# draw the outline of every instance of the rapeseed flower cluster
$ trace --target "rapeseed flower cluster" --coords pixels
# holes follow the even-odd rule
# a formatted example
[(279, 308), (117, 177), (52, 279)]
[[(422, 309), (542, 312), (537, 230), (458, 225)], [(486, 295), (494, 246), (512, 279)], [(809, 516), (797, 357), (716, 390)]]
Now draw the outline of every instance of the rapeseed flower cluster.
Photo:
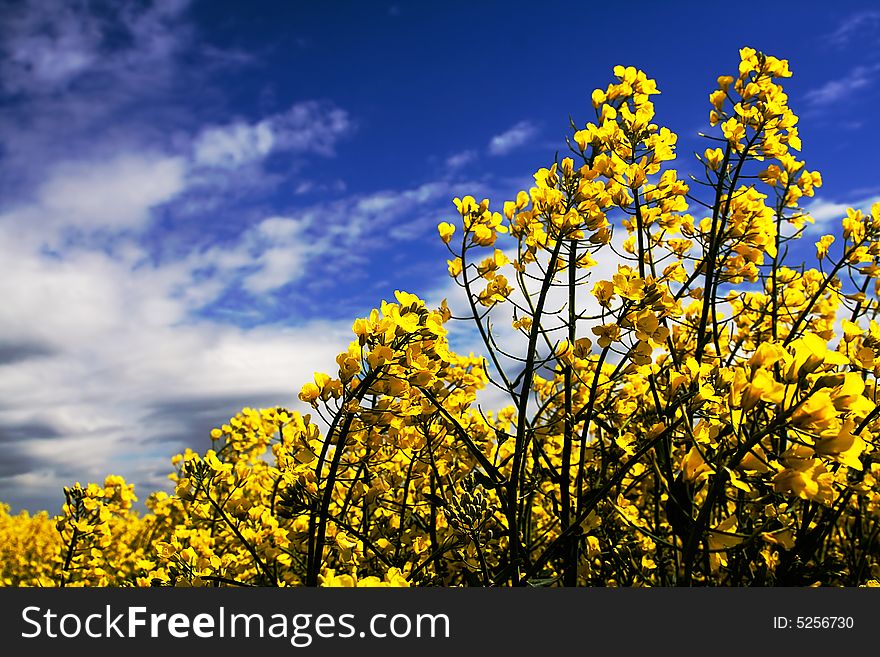
[[(567, 156), (535, 171), (534, 184), (494, 210), (490, 199), (455, 198), (456, 219), (439, 223), (439, 237), (449, 250), (448, 273), (461, 287), (485, 354), (457, 355), (448, 342), (449, 307), (430, 308), (416, 295), (401, 291), (352, 325), (353, 339), (337, 358), (338, 371), (315, 374), (298, 392), (310, 414), (282, 408), (245, 409), (211, 433), (213, 449), (174, 456), (173, 494), (150, 494), (144, 514), (133, 512), (134, 490), (120, 478), (68, 489), (61, 515), (12, 516), (0, 506), (0, 547), (5, 585), (271, 586), (708, 585), (868, 585), (880, 580), (880, 411), (878, 407), (880, 207), (846, 213), (839, 235), (823, 235), (815, 245), (817, 267), (785, 262), (813, 219), (800, 206), (823, 181), (799, 159), (798, 120), (779, 81), (791, 75), (786, 61), (744, 47), (736, 75), (722, 75), (709, 97), (710, 145), (699, 155), (704, 173), (685, 182), (675, 168), (677, 135), (655, 122), (656, 83), (634, 67), (614, 67), (612, 84), (591, 93), (592, 119), (572, 132)], [(477, 402), (490, 385), (510, 401), (493, 413)], [(596, 275), (598, 262), (610, 257), (618, 264), (610, 277)]]

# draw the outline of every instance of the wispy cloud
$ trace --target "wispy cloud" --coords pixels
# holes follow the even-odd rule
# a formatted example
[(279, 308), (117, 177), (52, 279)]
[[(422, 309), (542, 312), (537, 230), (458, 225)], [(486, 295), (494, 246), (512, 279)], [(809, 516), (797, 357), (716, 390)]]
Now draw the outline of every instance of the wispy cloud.
[[(436, 223), (455, 214), (450, 199), (467, 194), (496, 198), (511, 191), (489, 175), (465, 181), (462, 172), (476, 152), (455, 153), (438, 178), (369, 186), (341, 179), (346, 168), (325, 166), (356, 127), (357, 117), (328, 100), (290, 99), (276, 106), (272, 88), (257, 103), (235, 103), (214, 67), (254, 66), (253, 58), (204, 46), (183, 0), (121, 0), (117, 2), (67, 4), (53, 12), (48, 0), (22, 0), (0, 15), (0, 254), (6, 275), (0, 278), (0, 444), (0, 501), (27, 508), (59, 508), (62, 484), (99, 479), (111, 471), (135, 481), (140, 495), (167, 485), (168, 457), (183, 446), (208, 447), (208, 430), (245, 405), (298, 405), (297, 388), (316, 371), (334, 371), (334, 355), (350, 341), (351, 307), (379, 303), (371, 294), (431, 278), (416, 257), (411, 242), (429, 237), (439, 253)], [(537, 135), (536, 125), (524, 121), (492, 139), (488, 151), (499, 155), (524, 145)], [(339, 321), (317, 311), (332, 307)]]
[[(181, 66), (181, 57), (209, 66), (194, 44), (192, 24), (187, 18), (188, 2), (184, 0), (123, 1), (110, 3), (54, 3), (44, 0), (27, 0), (6, 5), (0, 19), (0, 129), (0, 145), (4, 169), (0, 181), (0, 196), (6, 205), (45, 183), (47, 162), (113, 160), (123, 151), (169, 151), (180, 130), (194, 130), (194, 113), (184, 106), (191, 96), (184, 92), (192, 87), (192, 66)], [(210, 90), (202, 84), (203, 100), (211, 99)]]
[(206, 128), (199, 136), (194, 145), (194, 160), (197, 165), (232, 169), (267, 156), (275, 144), (275, 136), (268, 121), (262, 121), (252, 125), (239, 122), (227, 126)]
[(805, 210), (816, 222), (806, 228), (809, 233), (828, 232), (847, 215), (847, 210), (851, 208), (869, 212), (872, 206), (880, 201), (880, 194), (856, 199), (849, 203), (832, 201), (819, 197), (814, 198), (811, 203), (805, 206)]
[(871, 66), (858, 66), (854, 68), (844, 77), (830, 81), (819, 87), (806, 92), (804, 98), (812, 107), (822, 107), (850, 98), (852, 94), (873, 84), (876, 72), (880, 69), (880, 64)]
[[(186, 213), (185, 208), (204, 197), (238, 193), (264, 176), (263, 163), (276, 152), (304, 158), (333, 155), (339, 141), (354, 128), (351, 116), (328, 101), (299, 100), (285, 110), (246, 120), (224, 120), (223, 91), (209, 86), (210, 67), (249, 65), (251, 60), (212, 49), (201, 56), (185, 1), (163, 0), (66, 5), (30, 0), (6, 8), (0, 17), (0, 257), (8, 274), (0, 278), (0, 441), (5, 449), (0, 471), (0, 499), (17, 507), (59, 509), (62, 486), (74, 481), (100, 480), (111, 471), (135, 482), (141, 495), (166, 486), (170, 455), (184, 446), (208, 447), (208, 430), (245, 405), (297, 405), (297, 389), (314, 370), (333, 370), (335, 353), (347, 343), (350, 323), (294, 317), (296, 328), (257, 316), (251, 323), (201, 315), (200, 310), (231, 290), (244, 300), (242, 312), (251, 313), (247, 298), (268, 295), (301, 275), (311, 255), (302, 220), (262, 207), (257, 216), (244, 215), (225, 245), (206, 249), (218, 232), (203, 213)], [(193, 60), (198, 64), (200, 112), (192, 109)]]
[[(102, 478), (107, 472), (119, 472), (134, 481), (142, 494), (164, 487), (169, 455), (183, 446), (208, 447), (207, 430), (243, 405), (297, 405), (296, 393), (307, 372), (332, 369), (334, 355), (345, 342), (348, 323), (313, 321), (292, 329), (276, 325), (244, 329), (230, 323), (194, 320), (193, 309), (217, 292), (213, 276), (194, 276), (191, 261), (152, 264), (144, 251), (132, 243), (128, 253), (111, 254), (89, 249), (67, 249), (60, 258), (12, 239), (9, 230), (0, 230), (0, 259), (15, 275), (0, 278), (0, 325), (4, 326), (0, 355), (0, 438), (8, 448), (0, 478), (0, 498), (15, 505), (57, 507), (61, 486), (74, 479)], [(278, 258), (279, 246), (265, 250), (252, 263), (256, 269), (247, 281), (255, 291), (266, 290), (288, 275), (282, 268), (296, 265), (287, 252)], [(292, 225), (280, 217), (264, 220), (258, 232), (264, 237), (282, 241), (295, 235)]]
[(326, 182), (317, 182), (313, 180), (305, 179), (298, 182), (294, 189), (294, 194), (299, 195), (305, 195), (321, 193), (325, 193), (333, 195), (338, 195), (346, 191), (347, 187), (345, 181), (338, 179)]
[(476, 159), (477, 155), (476, 151), (470, 149), (453, 154), (446, 158), (445, 163), (446, 167), (451, 170), (456, 170), (465, 166)]
[[(155, 262), (144, 247), (132, 239), (111, 253), (84, 245), (66, 247), (61, 253), (45, 253), (36, 234), (30, 242), (11, 235), (19, 225), (0, 217), (0, 261), (17, 275), (0, 279), (0, 324), (5, 328), (0, 350), (0, 440), (10, 449), (0, 476), (0, 498), (15, 505), (57, 508), (61, 486), (71, 481), (100, 478), (110, 471), (126, 475), (142, 494), (167, 487), (168, 456), (182, 447), (207, 448), (208, 430), (244, 406), (284, 405), (299, 408), (297, 389), (316, 371), (333, 371), (335, 354), (350, 341), (350, 321), (300, 320), (294, 328), (260, 317), (260, 304), (281, 288), (305, 277), (344, 279), (339, 264), (353, 245), (381, 250), (385, 236), (408, 231), (434, 229), (439, 207), (449, 205), (450, 183), (436, 182), (400, 190), (388, 190), (316, 204), (289, 216), (270, 216), (245, 229), (236, 240), (165, 262)], [(243, 328), (221, 313), (202, 319), (198, 311), (236, 288), (240, 312), (250, 317), (253, 328)], [(12, 215), (36, 218), (44, 206), (16, 209)], [(133, 215), (151, 214), (147, 197)]]
[(864, 36), (880, 27), (880, 11), (876, 10), (864, 10), (850, 15), (843, 19), (835, 30), (827, 36), (828, 40), (831, 44), (839, 47), (843, 47), (851, 44), (853, 40)]
[(264, 158), (273, 152), (316, 153), (326, 156), (332, 156), (337, 142), (353, 130), (353, 122), (347, 112), (331, 104), (314, 101), (303, 101), (292, 106), (288, 111), (270, 116), (251, 124), (243, 121), (237, 121), (227, 125), (206, 127), (197, 138), (194, 145), (194, 160), (196, 165), (232, 169)]
[[(149, 153), (124, 153), (108, 161), (63, 163), (53, 169), (47, 182), (39, 189), (39, 203), (27, 211), (44, 232), (50, 227), (73, 226), (82, 229), (106, 228), (118, 231), (142, 226), (148, 219), (150, 209), (168, 201), (184, 188), (186, 168), (183, 158)], [(23, 222), (26, 218), (12, 216), (7, 221)]]
[[(107, 4), (98, 11), (83, 11), (79, 5), (69, 3), (59, 4), (44, 0), (36, 0), (5, 7), (0, 24), (0, 49), (3, 55), (0, 65), (0, 78), (4, 91), (13, 93), (50, 94), (63, 90), (85, 76), (96, 78), (113, 74), (120, 69), (127, 69), (134, 74), (148, 69), (172, 55), (182, 43), (179, 37), (186, 26), (178, 22), (190, 5), (189, 0), (157, 0), (147, 3), (120, 2)], [(127, 44), (113, 49), (113, 57), (106, 57), (111, 42)]]
[(489, 143), (488, 150), (491, 155), (505, 155), (514, 150), (524, 145), (534, 138), (538, 134), (538, 129), (536, 125), (529, 121), (524, 120), (516, 124), (504, 132), (492, 137)]
[(245, 292), (255, 295), (265, 294), (297, 280), (303, 275), (309, 258), (321, 255), (303, 234), (308, 224), (303, 220), (280, 216), (275, 216), (264, 219), (251, 228), (242, 232), (237, 240), (225, 245), (215, 245), (208, 249), (191, 253), (181, 264), (185, 266), (189, 277), (184, 286), (192, 289), (203, 288), (205, 292), (198, 301), (203, 305), (207, 304), (231, 286), (241, 286)]
[[(438, 181), (406, 188), (343, 196), (244, 225), (237, 236), (206, 248), (197, 245), (177, 258), (157, 260), (139, 237), (159, 218), (158, 207), (172, 207), (187, 183), (186, 168), (197, 166), (181, 157), (127, 153), (108, 163), (58, 164), (34, 198), (0, 214), (0, 261), (16, 276), (0, 278), (0, 324), (4, 327), (0, 351), (0, 438), (8, 454), (0, 471), (0, 498), (16, 506), (58, 508), (61, 485), (117, 472), (134, 481), (142, 494), (167, 486), (168, 455), (185, 446), (208, 447), (207, 431), (243, 406), (280, 405), (298, 407), (297, 388), (316, 371), (333, 371), (335, 354), (350, 340), (350, 318), (340, 322), (293, 316), (294, 328), (261, 314), (265, 304), (284, 289), (305, 280), (344, 280), (354, 251), (391, 251), (393, 242), (433, 231), (442, 209), (457, 192), (452, 182)], [(64, 241), (70, 229), (115, 237), (110, 250), (100, 240)], [(54, 241), (57, 248), (47, 251), (44, 244)]]

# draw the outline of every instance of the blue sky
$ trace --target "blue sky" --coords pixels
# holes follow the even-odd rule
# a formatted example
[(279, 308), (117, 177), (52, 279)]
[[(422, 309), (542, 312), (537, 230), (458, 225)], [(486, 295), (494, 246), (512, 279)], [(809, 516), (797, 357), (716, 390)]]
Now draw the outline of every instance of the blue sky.
[(347, 345), (351, 321), (402, 288), (436, 301), (451, 292), (436, 224), (453, 216), (452, 198), (468, 194), (501, 202), (530, 185), (532, 172), (563, 150), (571, 116), (580, 127), (591, 118), (590, 91), (608, 84), (614, 64), (634, 65), (658, 81), (657, 120), (679, 134), (679, 171), (695, 172), (693, 152), (705, 148), (695, 133), (708, 129), (708, 96), (718, 75), (736, 71), (739, 47), (750, 46), (789, 60), (795, 76), (786, 83), (800, 126), (808, 168), (821, 170), (825, 184), (809, 207), (821, 228), (844, 214), (846, 205), (865, 206), (880, 196), (876, 162), (880, 134), (871, 123), (880, 94), (880, 9), (873, 3), (782, 2), (739, 3), (711, 8), (702, 3), (614, 3), (546, 2), (294, 2), (195, 0), (76, 2), (2, 0), (0, 29), (0, 335), (0, 499), (17, 508), (58, 510), (63, 485), (119, 473), (135, 483), (141, 496), (166, 484), (170, 456), (185, 447), (208, 448), (208, 431), (243, 406), (297, 405), (296, 393), (315, 370), (333, 370), (333, 356)]

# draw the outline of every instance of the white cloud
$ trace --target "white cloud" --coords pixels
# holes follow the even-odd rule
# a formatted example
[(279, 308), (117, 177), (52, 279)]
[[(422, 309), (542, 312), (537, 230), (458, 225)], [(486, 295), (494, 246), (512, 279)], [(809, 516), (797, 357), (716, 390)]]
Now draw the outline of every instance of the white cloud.
[(254, 125), (249, 125), (241, 122), (222, 127), (212, 127), (203, 131), (197, 139), (194, 148), (194, 159), (196, 164), (212, 167), (229, 168), (236, 168), (246, 163), (263, 158), (271, 151), (276, 139), (268, 122), (262, 121)]
[[(191, 253), (185, 260), (185, 268), (193, 282), (180, 288), (192, 298), (200, 299), (202, 305), (210, 303), (235, 282), (256, 298), (301, 280), (310, 269), (317, 276), (335, 276), (338, 263), (345, 261), (347, 266), (363, 252), (387, 249), (391, 241), (419, 239), (427, 233), (433, 236), (442, 213), (441, 207), (451, 206), (452, 186), (445, 182), (430, 182), (410, 189), (378, 191), (367, 195), (347, 197), (302, 208), (288, 217), (278, 216), (265, 219), (244, 231), (234, 240)], [(200, 277), (198, 272), (211, 272), (210, 278)]]
[(445, 162), (447, 168), (455, 170), (455, 169), (459, 169), (475, 160), (476, 156), (476, 152), (472, 150), (466, 150), (454, 154), (448, 157)]
[(303, 220), (277, 216), (265, 219), (242, 233), (237, 239), (225, 244), (216, 244), (204, 250), (191, 252), (187, 257), (176, 264), (175, 270), (179, 278), (174, 295), (189, 300), (193, 309), (205, 306), (213, 301), (229, 287), (239, 283), (244, 291), (256, 296), (265, 295), (301, 278), (304, 274), (309, 259), (321, 254), (302, 235), (307, 226)]
[(274, 151), (285, 151), (301, 153), (312, 152), (327, 156), (333, 156), (335, 144), (353, 129), (353, 123), (345, 111), (330, 104), (313, 101), (306, 101), (295, 104), (285, 112), (273, 115), (253, 124), (239, 121), (223, 126), (214, 126), (204, 129), (195, 141), (193, 158), (196, 165), (229, 169), (233, 169), (261, 160)]
[(816, 107), (829, 105), (847, 99), (855, 92), (872, 84), (874, 79), (874, 75), (880, 67), (875, 65), (870, 67), (858, 66), (854, 68), (843, 78), (832, 80), (817, 88), (808, 91), (804, 97), (809, 104)]
[(260, 223), (256, 232), (263, 246), (268, 245), (251, 262), (258, 269), (244, 278), (243, 285), (251, 294), (262, 294), (269, 292), (297, 279), (304, 274), (307, 257), (307, 241), (302, 237), (303, 224), (297, 220), (281, 217), (274, 217), (265, 220)]
[(325, 194), (333, 196), (337, 196), (347, 190), (347, 184), (342, 180), (338, 179), (330, 182), (318, 182), (311, 180), (304, 180), (296, 184), (294, 188), (294, 194), (298, 195), (315, 194)]
[[(165, 179), (157, 174), (169, 168), (162, 156), (119, 155), (121, 159), (101, 166), (70, 163), (56, 170), (31, 204), (17, 207), (0, 218), (0, 260), (15, 276), (0, 277), (0, 369), (0, 442), (5, 450), (0, 469), (0, 499), (17, 507), (58, 509), (62, 486), (74, 481), (100, 480), (108, 473), (120, 474), (137, 484), (140, 496), (166, 486), (170, 455), (185, 446), (206, 450), (209, 430), (244, 406), (284, 405), (302, 409), (296, 393), (315, 371), (335, 371), (334, 356), (350, 342), (351, 317), (338, 322), (311, 320), (292, 326), (269, 324), (247, 297), (207, 319), (198, 311), (237, 286), (261, 303), (285, 285), (302, 280), (305, 271), (319, 264), (332, 274), (340, 264), (334, 255), (347, 253), (351, 246), (388, 248), (389, 241), (435, 229), (439, 207), (451, 206), (449, 199), (458, 193), (450, 182), (434, 182), (402, 190), (388, 190), (316, 204), (291, 214), (265, 217), (229, 241), (185, 253), (175, 259), (156, 260), (134, 231), (117, 234), (113, 249), (106, 250), (88, 241), (62, 245), (54, 254), (43, 251), (46, 227), (115, 228), (148, 227), (153, 208), (187, 183), (177, 159), (165, 184), (138, 192), (140, 178)], [(249, 330), (219, 313), (248, 313)], [(70, 219), (46, 220), (63, 213), (65, 193), (71, 193)], [(114, 211), (95, 200), (104, 198)], [(82, 184), (84, 198), (75, 192)]]
[(27, 3), (7, 16), (4, 25), (8, 37), (3, 48), (5, 56), (0, 67), (4, 87), (13, 92), (40, 89), (56, 89), (92, 66), (98, 58), (98, 47), (101, 39), (100, 26), (95, 17), (76, 12), (69, 7), (59, 6), (53, 11), (38, 12), (37, 3)]
[[(0, 258), (15, 276), (0, 277), (0, 323), (4, 328), (0, 343), (39, 345), (0, 365), (0, 440), (11, 449), (0, 475), (0, 499), (15, 504), (52, 503), (57, 510), (62, 486), (74, 480), (93, 480), (113, 471), (137, 482), (142, 496), (164, 483), (160, 473), (168, 472), (170, 454), (183, 445), (206, 449), (208, 430), (244, 405), (296, 405), (298, 388), (317, 370), (333, 370), (335, 354), (347, 345), (350, 323), (311, 322), (296, 328), (266, 326), (248, 330), (230, 325), (188, 320), (192, 299), (175, 293), (180, 287), (193, 285), (188, 267), (177, 263), (166, 266), (143, 265), (92, 251), (69, 252), (62, 260), (26, 248), (2, 235)], [(280, 220), (270, 220), (263, 226), (267, 235), (289, 234), (289, 226)], [(271, 255), (266, 276), (273, 275)]]
[[(0, 108), (0, 141), (3, 153), (0, 193), (5, 207), (35, 194), (57, 163), (114, 161), (120, 153), (181, 153), (174, 141), (191, 132), (194, 113), (189, 100), (194, 67), (198, 69), (205, 96), (213, 93), (204, 73), (210, 70), (210, 57), (202, 55), (186, 14), (188, 0), (120, 0), (116, 2), (57, 3), (50, 0), (22, 0), (5, 4), (0, 16), (0, 92), (4, 95)], [(178, 57), (186, 51), (188, 57), (185, 63)]]
[(120, 230), (142, 226), (149, 216), (149, 209), (173, 199), (184, 188), (186, 168), (183, 158), (158, 155), (126, 153), (108, 161), (88, 162), (68, 162), (56, 166), (49, 175), (49, 179), (38, 191), (38, 207), (30, 210), (40, 223), (41, 231), (49, 224), (56, 226), (65, 225), (88, 229), (107, 228)]
[(263, 215), (226, 210), (215, 224), (204, 209), (182, 212), (211, 198), (239, 200), (260, 181), (303, 183), (262, 165), (275, 153), (332, 156), (341, 139), (355, 129), (353, 118), (330, 102), (304, 101), (272, 115), (203, 121), (202, 94), (193, 107), (190, 83), (196, 75), (216, 107), (224, 108), (224, 93), (206, 76), (205, 58), (185, 13), (186, 1), (128, 0), (99, 7), (88, 4), (50, 10), (48, 1), (22, 0), (12, 12), (0, 12), (0, 76), (5, 101), (0, 108), (0, 197), (0, 260), (9, 274), (0, 280), (0, 434), (0, 500), (28, 508), (59, 508), (62, 485), (118, 473), (137, 483), (140, 496), (166, 485), (169, 456), (182, 447), (208, 448), (208, 431), (245, 405), (289, 405), (300, 408), (296, 393), (315, 371), (335, 371), (334, 355), (349, 343), (351, 318), (336, 322), (306, 320), (294, 305), (283, 319), (262, 314), (292, 283), (302, 283), (308, 267), (320, 267), (329, 290), (341, 266), (357, 274), (356, 259), (397, 249), (400, 240), (435, 232), (437, 213), (458, 193), (449, 181), (343, 197), (344, 182), (314, 182), (300, 192), (331, 192), (309, 207), (273, 209), (273, 198), (258, 198)]
[[(311, 230), (308, 250), (311, 258), (322, 255), (334, 249), (342, 253), (357, 245), (366, 250), (368, 242), (386, 246), (389, 240), (413, 239), (417, 233), (434, 232), (443, 212), (452, 207), (451, 200), (456, 194), (454, 184), (444, 181), (432, 181), (408, 189), (396, 190), (382, 190), (359, 196), (352, 196), (317, 204), (303, 210), (296, 216)], [(474, 184), (468, 187), (472, 190), (479, 190), (482, 186)]]
[(33, 81), (52, 86), (60, 85), (80, 72), (87, 69), (94, 61), (96, 54), (88, 43), (84, 42), (84, 35), (76, 30), (75, 24), (67, 24), (67, 28), (55, 41), (46, 35), (34, 36), (18, 40), (12, 45), (9, 63), (30, 72)]
[(257, 273), (247, 276), (244, 280), (244, 287), (253, 294), (262, 294), (280, 288), (289, 282), (298, 278), (303, 274), (304, 252), (303, 246), (298, 245), (276, 246), (268, 249), (261, 254), (257, 262), (260, 269)]
[(502, 133), (493, 137), (490, 141), (488, 148), (491, 155), (505, 155), (513, 150), (522, 146), (528, 142), (537, 135), (537, 126), (528, 121), (521, 121), (509, 129)]
[[(6, 8), (0, 22), (0, 79), (5, 90), (17, 93), (51, 94), (66, 88), (78, 78), (87, 75), (104, 75), (122, 69), (132, 74), (144, 67), (154, 67), (178, 49), (181, 33), (179, 19), (189, 4), (189, 0), (154, 0), (146, 3), (116, 2), (104, 6), (101, 11), (84, 11), (82, 7), (71, 3), (55, 3), (44, 0), (29, 0)], [(113, 35), (125, 37), (124, 46), (111, 57), (106, 56), (107, 45)]]
[(298, 152), (312, 152), (327, 156), (333, 156), (335, 145), (340, 138), (350, 133), (356, 126), (346, 111), (328, 103), (311, 100), (295, 104), (286, 112), (273, 116), (270, 120), (278, 142), (278, 148)]
[(850, 44), (855, 39), (880, 25), (880, 11), (872, 10), (864, 10), (850, 15), (843, 19), (835, 31), (828, 36), (828, 40), (834, 45), (842, 47)]
[[(322, 252), (304, 231), (324, 217), (289, 216), (243, 217), (240, 236), (216, 233), (203, 212), (182, 215), (183, 203), (201, 201), (200, 192), (243, 194), (255, 178), (266, 178), (261, 163), (274, 152), (331, 156), (340, 139), (354, 129), (350, 115), (328, 102), (305, 101), (277, 114), (210, 125), (200, 124), (202, 110), (191, 105), (189, 81), (196, 75), (207, 93), (223, 107), (223, 95), (207, 76), (223, 53), (204, 54), (186, 15), (186, 0), (139, 0), (62, 6), (42, 0), (24, 0), (0, 15), (0, 134), (3, 156), (0, 166), (0, 260), (8, 274), (0, 280), (0, 440), (0, 501), (27, 508), (59, 509), (62, 485), (101, 479), (112, 471), (137, 482), (141, 497), (166, 484), (170, 455), (182, 447), (208, 448), (208, 430), (245, 405), (300, 405), (295, 395), (316, 370), (334, 371), (334, 357), (350, 340), (350, 322), (307, 321), (291, 310), (292, 328), (269, 323), (257, 310), (249, 329), (225, 318), (205, 319), (198, 312), (234, 287), (263, 299), (285, 284), (300, 279), (309, 260)], [(239, 294), (224, 312), (256, 312)], [(198, 236), (192, 245), (182, 241), (178, 228)], [(155, 219), (161, 214), (176, 223), (171, 231)], [(219, 234), (227, 241), (204, 248)], [(340, 201), (338, 223), (348, 207)]]
[(810, 204), (805, 207), (806, 212), (816, 221), (815, 226), (825, 225), (834, 220), (838, 220), (846, 216), (849, 205), (842, 203), (838, 203), (819, 198), (815, 198)]
[(848, 208), (860, 209), (864, 212), (869, 212), (873, 204), (880, 202), (880, 194), (855, 200), (850, 203), (835, 202), (818, 197), (814, 198), (804, 209), (816, 222), (807, 226), (806, 230), (810, 233), (826, 232), (833, 227), (839, 226), (840, 220), (847, 216)]

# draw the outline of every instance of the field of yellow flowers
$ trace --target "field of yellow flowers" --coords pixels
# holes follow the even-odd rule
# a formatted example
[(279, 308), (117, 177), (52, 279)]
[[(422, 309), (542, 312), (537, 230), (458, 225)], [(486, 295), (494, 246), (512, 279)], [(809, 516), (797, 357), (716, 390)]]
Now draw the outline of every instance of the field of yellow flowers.
[[(790, 77), (788, 62), (744, 47), (736, 74), (721, 76), (709, 97), (711, 126), (699, 176), (683, 181), (674, 168), (677, 135), (654, 122), (655, 81), (633, 67), (615, 67), (613, 83), (592, 93), (593, 120), (571, 134), (567, 156), (534, 173), (534, 186), (494, 211), (489, 200), (455, 199), (459, 217), (438, 227), (450, 251), (448, 271), (461, 288), (465, 316), (484, 343), (484, 354), (457, 355), (447, 340), (450, 307), (429, 308), (419, 297), (405, 291), (353, 323), (353, 341), (337, 356), (338, 370), (303, 385), (299, 398), (314, 408), (310, 415), (281, 408), (245, 409), (211, 433), (215, 449), (177, 455), (172, 461), (174, 492), (149, 495), (145, 514), (133, 511), (134, 491), (121, 477), (65, 489), (66, 503), (58, 516), (0, 513), (0, 582), (12, 586), (865, 586), (880, 579), (879, 324), (880, 203), (868, 215), (850, 209), (839, 230), (806, 247), (799, 241), (812, 220), (800, 205), (823, 180), (794, 155), (800, 148), (797, 121), (779, 80)], [(477, 401), (488, 390), (508, 401), (491, 413)], [(619, 263), (610, 277), (595, 276), (599, 261)]]

